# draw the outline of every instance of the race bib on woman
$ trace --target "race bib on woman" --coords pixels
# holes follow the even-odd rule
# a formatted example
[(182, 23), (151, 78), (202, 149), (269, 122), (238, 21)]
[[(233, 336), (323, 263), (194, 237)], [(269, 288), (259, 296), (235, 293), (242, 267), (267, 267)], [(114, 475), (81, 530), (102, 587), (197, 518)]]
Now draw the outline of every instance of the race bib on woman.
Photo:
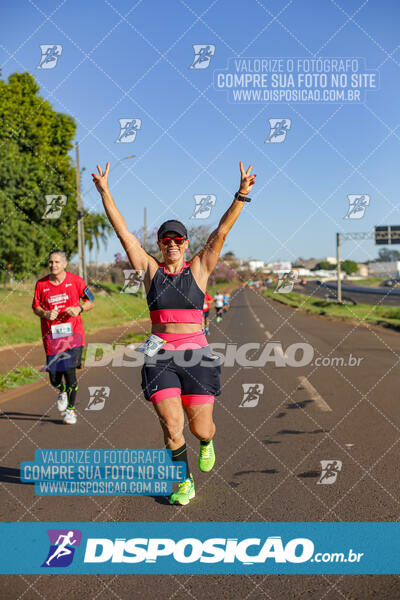
[(167, 341), (154, 334), (151, 334), (145, 341), (136, 351), (142, 352), (150, 357), (155, 355), (162, 347)]

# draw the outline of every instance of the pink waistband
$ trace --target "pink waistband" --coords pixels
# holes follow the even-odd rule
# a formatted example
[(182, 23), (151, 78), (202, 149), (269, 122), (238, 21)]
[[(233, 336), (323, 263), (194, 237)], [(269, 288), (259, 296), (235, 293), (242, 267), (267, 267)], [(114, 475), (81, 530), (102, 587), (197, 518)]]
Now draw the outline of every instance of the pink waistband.
[(166, 323), (171, 322), (184, 323), (188, 322), (202, 324), (203, 311), (199, 309), (160, 309), (150, 311), (150, 315), (152, 323)]
[(208, 342), (203, 330), (192, 333), (154, 333), (158, 336), (167, 341), (162, 347), (162, 349), (169, 350), (177, 350), (196, 349), (204, 347), (208, 345)]

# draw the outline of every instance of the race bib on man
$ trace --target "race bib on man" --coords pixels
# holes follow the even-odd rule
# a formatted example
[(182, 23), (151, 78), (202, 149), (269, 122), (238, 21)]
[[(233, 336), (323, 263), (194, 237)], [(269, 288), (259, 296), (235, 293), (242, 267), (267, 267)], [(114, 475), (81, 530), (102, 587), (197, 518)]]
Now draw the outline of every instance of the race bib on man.
[(142, 352), (150, 357), (155, 355), (162, 347), (167, 341), (154, 334), (151, 334), (145, 341), (136, 351)]
[(73, 332), (72, 327), (72, 323), (70, 322), (66, 323), (54, 325), (51, 326), (52, 335), (52, 339), (56, 339), (58, 338), (71, 336)]

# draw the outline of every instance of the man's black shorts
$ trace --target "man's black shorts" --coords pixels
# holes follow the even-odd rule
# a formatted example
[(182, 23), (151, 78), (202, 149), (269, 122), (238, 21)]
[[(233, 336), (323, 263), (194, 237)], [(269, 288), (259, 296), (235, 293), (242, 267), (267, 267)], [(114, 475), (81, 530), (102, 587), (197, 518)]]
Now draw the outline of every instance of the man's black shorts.
[(51, 372), (64, 372), (69, 370), (73, 368), (81, 369), (81, 362), (83, 346), (71, 348), (55, 355), (48, 355), (46, 358), (46, 371)]

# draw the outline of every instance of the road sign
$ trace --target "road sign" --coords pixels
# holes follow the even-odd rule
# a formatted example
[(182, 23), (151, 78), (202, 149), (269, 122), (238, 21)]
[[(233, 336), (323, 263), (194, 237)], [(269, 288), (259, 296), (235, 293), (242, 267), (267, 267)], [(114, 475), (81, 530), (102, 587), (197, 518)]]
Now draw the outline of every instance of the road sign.
[(375, 226), (375, 245), (387, 245), (400, 244), (400, 225), (390, 225), (388, 226)]

